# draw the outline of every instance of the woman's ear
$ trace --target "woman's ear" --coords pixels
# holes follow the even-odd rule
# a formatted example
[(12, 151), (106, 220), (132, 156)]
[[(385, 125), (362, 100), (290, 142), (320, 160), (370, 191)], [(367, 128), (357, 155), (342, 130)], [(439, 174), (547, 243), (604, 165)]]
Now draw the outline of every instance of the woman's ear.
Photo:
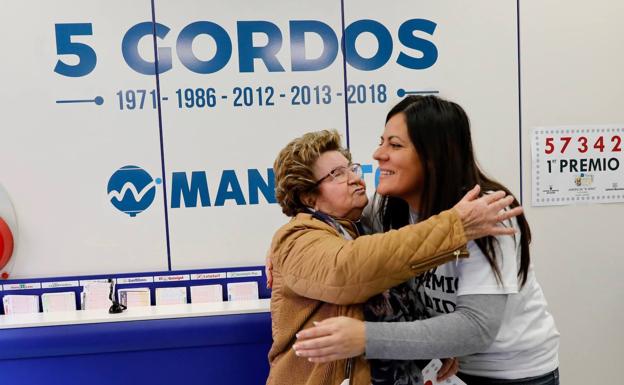
[(316, 195), (312, 193), (303, 193), (301, 197), (301, 202), (308, 207), (313, 208), (316, 202)]

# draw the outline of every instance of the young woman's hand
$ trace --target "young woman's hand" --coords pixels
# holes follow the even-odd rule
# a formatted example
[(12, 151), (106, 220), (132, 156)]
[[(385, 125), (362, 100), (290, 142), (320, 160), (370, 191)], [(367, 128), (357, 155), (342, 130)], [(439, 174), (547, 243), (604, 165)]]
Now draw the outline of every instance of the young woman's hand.
[(330, 318), (316, 323), (314, 327), (303, 330), (297, 333), (297, 342), (292, 346), (298, 356), (308, 358), (309, 362), (321, 363), (343, 359), (358, 356), (364, 353), (366, 344), (365, 327), (365, 323), (356, 319), (342, 316)]
[(508, 210), (503, 210), (513, 202), (514, 198), (503, 191), (497, 191), (483, 196), (479, 198), (480, 187), (477, 185), (472, 189), (453, 207), (458, 213), (464, 227), (464, 231), (467, 239), (472, 240), (484, 237), (490, 235), (496, 236), (501, 235), (511, 235), (515, 234), (515, 230), (510, 227), (501, 226), (500, 223), (511, 218), (521, 214), (523, 210), (521, 206)]
[(441, 382), (454, 375), (458, 372), (459, 368), (459, 360), (456, 358), (447, 358), (442, 360), (442, 367), (438, 370), (437, 381)]

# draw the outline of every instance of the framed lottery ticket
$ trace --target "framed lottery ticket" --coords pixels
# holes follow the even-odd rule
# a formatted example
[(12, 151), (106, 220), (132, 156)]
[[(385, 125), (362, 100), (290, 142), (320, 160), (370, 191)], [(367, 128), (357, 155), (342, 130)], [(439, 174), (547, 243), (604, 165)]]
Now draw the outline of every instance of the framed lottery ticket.
[(623, 148), (624, 128), (617, 126), (597, 126), (593, 127), (560, 127), (538, 128), (533, 130), (531, 142), (532, 154), (532, 205), (537, 206), (562, 205), (579, 203), (609, 203), (624, 202), (624, 155)]

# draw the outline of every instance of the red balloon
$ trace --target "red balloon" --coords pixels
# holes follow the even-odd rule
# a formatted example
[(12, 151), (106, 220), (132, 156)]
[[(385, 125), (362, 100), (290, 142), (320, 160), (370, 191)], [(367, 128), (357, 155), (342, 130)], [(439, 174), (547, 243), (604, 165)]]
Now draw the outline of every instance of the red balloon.
[(14, 241), (12, 233), (9, 227), (4, 220), (0, 217), (0, 269), (4, 268), (7, 264), (12, 254), (14, 246)]

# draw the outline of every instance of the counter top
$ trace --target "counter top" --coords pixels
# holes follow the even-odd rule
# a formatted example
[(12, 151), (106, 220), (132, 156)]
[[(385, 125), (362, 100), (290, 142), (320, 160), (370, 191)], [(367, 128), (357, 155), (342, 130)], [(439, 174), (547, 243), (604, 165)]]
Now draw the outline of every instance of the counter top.
[(109, 314), (107, 310), (83, 310), (67, 312), (39, 313), (27, 314), (0, 315), (0, 329), (26, 328), (52, 326), (73, 325), (116, 322), (139, 321), (180, 318), (214, 316), (270, 312), (270, 299), (260, 299), (247, 301), (231, 301), (211, 303), (156, 306), (130, 308), (119, 314)]

